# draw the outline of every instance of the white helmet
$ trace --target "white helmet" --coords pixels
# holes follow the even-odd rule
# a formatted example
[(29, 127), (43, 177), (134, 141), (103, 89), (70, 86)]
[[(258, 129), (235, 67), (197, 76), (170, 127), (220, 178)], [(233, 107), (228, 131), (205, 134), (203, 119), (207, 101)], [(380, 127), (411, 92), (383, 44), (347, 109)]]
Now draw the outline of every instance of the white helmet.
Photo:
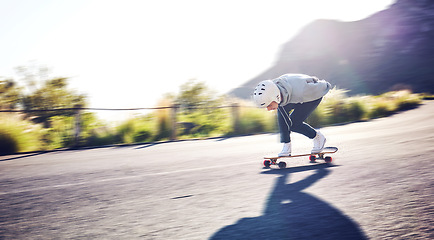
[(274, 82), (270, 80), (265, 80), (260, 82), (257, 86), (254, 91), (253, 96), (254, 101), (258, 107), (266, 107), (274, 101), (278, 103), (278, 105), (281, 101), (280, 91)]

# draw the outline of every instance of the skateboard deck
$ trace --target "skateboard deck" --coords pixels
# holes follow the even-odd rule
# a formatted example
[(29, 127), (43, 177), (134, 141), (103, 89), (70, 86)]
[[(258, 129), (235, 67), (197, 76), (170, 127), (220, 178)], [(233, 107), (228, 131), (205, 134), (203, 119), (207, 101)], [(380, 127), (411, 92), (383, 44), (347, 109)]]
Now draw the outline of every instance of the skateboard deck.
[(279, 161), (279, 159), (284, 158), (292, 158), (296, 157), (309, 156), (309, 160), (313, 163), (314, 162), (318, 159), (323, 160), (327, 163), (331, 163), (333, 158), (329, 156), (325, 156), (325, 154), (332, 154), (338, 151), (338, 147), (325, 147), (321, 152), (317, 153), (296, 154), (290, 156), (286, 156), (280, 157), (279, 156), (265, 157), (263, 158), (265, 159), (263, 163), (266, 168), (268, 168), (272, 165), (276, 165), (280, 168), (286, 168), (286, 162), (282, 161)]

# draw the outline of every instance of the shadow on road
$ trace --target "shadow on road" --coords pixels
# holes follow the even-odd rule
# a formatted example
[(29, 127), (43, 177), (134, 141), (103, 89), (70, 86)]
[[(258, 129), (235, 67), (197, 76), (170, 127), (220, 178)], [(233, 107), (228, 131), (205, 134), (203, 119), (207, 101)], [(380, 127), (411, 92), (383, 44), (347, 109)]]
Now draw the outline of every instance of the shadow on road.
[[(263, 172), (263, 174), (275, 174), (279, 175), (272, 191), (266, 203), (264, 211), (262, 216), (251, 218), (244, 218), (232, 225), (225, 226), (213, 235), (210, 239), (214, 240), (219, 239), (329, 239), (367, 239), (367, 238), (357, 224), (347, 216), (331, 205), (316, 197), (302, 191), (326, 176), (330, 173), (329, 167), (334, 165), (322, 164), (317, 165), (285, 169), (286, 170), (272, 170)], [(304, 179), (294, 183), (287, 183), (291, 173), (304, 171), (315, 170), (313, 174)]]
[[(0, 162), (7, 161), (9, 161), (19, 159), (26, 158), (34, 156), (41, 155), (46, 153), (48, 152), (34, 152), (36, 153), (23, 154), (19, 156), (15, 156), (14, 158), (14, 156), (5, 158), (4, 159), (0, 159)], [(1, 155), (0, 157), (2, 157)]]
[(152, 143), (144, 144), (138, 147), (134, 148), (135, 149), (143, 149), (155, 146), (161, 144), (163, 143), (161, 143), (155, 142), (157, 143)]

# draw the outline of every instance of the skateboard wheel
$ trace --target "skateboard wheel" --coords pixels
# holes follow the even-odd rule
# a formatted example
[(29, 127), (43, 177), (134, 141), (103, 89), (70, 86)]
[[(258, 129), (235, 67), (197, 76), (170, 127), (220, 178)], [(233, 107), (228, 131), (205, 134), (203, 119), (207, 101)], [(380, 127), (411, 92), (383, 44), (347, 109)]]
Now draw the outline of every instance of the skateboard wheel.
[(325, 162), (327, 163), (331, 163), (332, 161), (332, 157), (328, 156), (326, 157), (325, 158)]
[(310, 155), (309, 159), (312, 163), (313, 162), (316, 160), (316, 156), (314, 155)]
[(271, 161), (269, 160), (264, 160), (263, 165), (265, 166), (263, 167), (269, 168), (271, 164)]
[(286, 162), (279, 162), (278, 165), (280, 169), (282, 169), (286, 168)]

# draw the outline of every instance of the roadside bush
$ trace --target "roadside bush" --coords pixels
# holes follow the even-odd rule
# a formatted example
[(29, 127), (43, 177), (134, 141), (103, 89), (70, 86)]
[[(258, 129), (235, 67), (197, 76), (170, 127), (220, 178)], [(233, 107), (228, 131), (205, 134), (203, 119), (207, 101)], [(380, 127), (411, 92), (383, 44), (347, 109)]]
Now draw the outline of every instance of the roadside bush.
[(400, 111), (404, 110), (408, 110), (416, 107), (421, 104), (423, 96), (417, 94), (413, 94), (409, 91), (398, 91), (400, 92), (395, 92), (393, 96), (395, 98), (396, 104), (396, 110)]
[(368, 118), (375, 118), (388, 116), (398, 111), (407, 110), (413, 108), (421, 104), (422, 100), (422, 95), (414, 94), (407, 90), (402, 91), (398, 91), (388, 92), (378, 96), (371, 97), (369, 102), (367, 100), (369, 109), (367, 114)]
[(228, 108), (224, 109), (219, 107), (226, 105), (226, 98), (219, 95), (207, 86), (204, 82), (198, 81), (195, 79), (191, 79), (182, 85), (181, 85), (179, 93), (173, 98), (175, 103), (179, 106), (178, 122), (182, 123), (185, 126), (192, 126), (192, 128), (184, 128), (179, 133), (184, 135), (183, 138), (194, 137), (203, 137), (224, 135), (228, 132), (230, 132), (231, 126), (231, 122), (230, 109)]
[(56, 149), (70, 146), (74, 144), (74, 122), (75, 120), (73, 116), (54, 116), (49, 118), (49, 122), (51, 126), (50, 128), (46, 129), (46, 139), (47, 137), (46, 146), (50, 149)]
[(309, 117), (307, 120), (308, 123), (314, 127), (320, 127), (332, 124), (354, 121), (361, 119), (363, 115), (363, 108), (360, 102), (357, 98), (348, 98), (347, 91), (339, 89), (334, 88), (325, 96), (321, 103)]
[(347, 110), (347, 121), (358, 121), (362, 119), (364, 117), (365, 109), (363, 106), (363, 103), (357, 98), (351, 98), (347, 100), (346, 108)]
[(262, 114), (256, 111), (251, 111), (253, 112), (247, 112), (243, 113), (241, 119), (240, 117), (239, 126), (237, 133), (242, 134), (254, 133), (265, 132), (266, 126), (265, 120), (263, 116), (259, 115)]
[(240, 114), (238, 130), (236, 133), (241, 134), (259, 133), (264, 132), (271, 132), (277, 130), (277, 122), (276, 118), (275, 113), (271, 112), (267, 112), (266, 110), (252, 107), (247, 108), (242, 108)]
[(380, 100), (376, 100), (372, 102), (371, 102), (369, 106), (369, 111), (367, 115), (369, 119), (383, 117), (389, 116), (393, 111), (393, 106), (388, 102)]
[[(115, 143), (127, 143), (142, 142), (149, 141), (153, 140), (154, 135), (152, 130), (154, 125), (145, 117), (139, 117), (131, 119), (126, 121), (120, 125), (116, 128), (116, 132)], [(108, 133), (106, 136), (109, 137)]]
[(324, 125), (324, 115), (322, 111), (318, 108), (314, 110), (310, 116), (306, 119), (306, 122), (310, 125), (315, 128), (318, 128)]
[(100, 146), (114, 144), (119, 142), (116, 135), (109, 129), (106, 127), (100, 127), (98, 128), (93, 129), (89, 132), (89, 136), (86, 138), (85, 143), (86, 146)]
[(193, 126), (189, 131), (185, 131), (181, 130), (179, 134), (184, 134), (184, 137), (190, 136), (195, 137), (200, 137), (213, 136), (224, 135), (231, 130), (231, 117), (228, 109), (215, 108), (213, 109), (197, 109), (194, 111), (189, 112), (185, 111), (178, 116), (178, 122), (179, 122)]
[(0, 117), (0, 154), (8, 154), (25, 151), (30, 151), (43, 150), (43, 145), (42, 147), (40, 143), (41, 137), (41, 127), (32, 123), (29, 121), (21, 119), (20, 115), (14, 114), (2, 114)]
[(171, 134), (171, 130), (170, 121), (169, 117), (158, 117), (157, 120), (157, 134), (154, 139), (155, 140), (160, 140), (167, 139), (169, 138)]
[(153, 115), (148, 115), (146, 116), (142, 116), (135, 118), (134, 124), (134, 128), (133, 139), (136, 142), (145, 142), (152, 141), (157, 133), (156, 132), (156, 128)]
[(13, 153), (18, 152), (18, 144), (14, 138), (11, 134), (3, 130), (0, 130), (0, 155), (8, 154), (12, 154)]
[(412, 93), (408, 91), (389, 92), (378, 96), (361, 96), (347, 97), (347, 91), (338, 89), (332, 89), (325, 97), (318, 107), (306, 121), (314, 127), (325, 126), (331, 124), (351, 122), (375, 118), (388, 116), (397, 111), (410, 109), (415, 107), (421, 103), (422, 99), (420, 95)]

